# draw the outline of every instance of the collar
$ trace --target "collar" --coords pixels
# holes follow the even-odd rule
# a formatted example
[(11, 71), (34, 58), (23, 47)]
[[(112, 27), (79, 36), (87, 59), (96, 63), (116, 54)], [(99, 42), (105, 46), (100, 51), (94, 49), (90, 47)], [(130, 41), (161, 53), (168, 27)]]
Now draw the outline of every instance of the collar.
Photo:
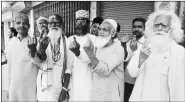
[[(17, 37), (19, 40), (20, 41), (21, 41), (20, 38), (21, 34), (18, 33)], [(26, 39), (30, 36), (28, 34), (26, 37), (21, 40), (24, 41), (22, 40)]]
[(141, 44), (144, 44), (146, 39), (143, 35), (137, 42)]

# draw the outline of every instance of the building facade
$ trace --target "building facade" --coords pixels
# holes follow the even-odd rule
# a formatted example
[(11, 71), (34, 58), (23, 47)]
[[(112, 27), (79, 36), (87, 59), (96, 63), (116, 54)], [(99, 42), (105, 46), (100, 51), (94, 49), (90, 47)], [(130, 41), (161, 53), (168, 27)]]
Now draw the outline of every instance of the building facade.
[[(13, 1), (12, 5), (8, 9), (3, 11), (2, 14), (2, 19), (1, 28), (2, 36), (1, 34), (2, 39), (1, 41), (3, 50), (7, 48), (9, 39), (8, 38), (8, 32), (9, 28), (13, 26), (14, 21), (13, 20), (14, 15), (19, 12), (23, 12), (27, 14), (29, 16), (30, 24), (31, 24), (29, 32), (30, 35), (33, 35), (34, 33), (39, 36), (38, 31), (36, 25), (36, 20), (41, 16), (43, 16), (47, 18), (52, 14), (57, 14), (63, 17), (65, 28), (65, 32), (67, 37), (68, 37), (74, 34), (75, 15), (75, 11), (79, 10), (80, 9), (84, 9), (90, 11), (90, 21), (92, 22), (93, 18), (97, 17), (98, 16), (105, 18), (103, 19), (111, 18), (115, 19), (121, 26), (121, 30), (118, 36), (119, 38), (123, 36), (124, 34), (128, 34), (132, 39), (132, 20), (137, 17), (142, 17), (147, 19), (148, 15), (153, 12), (159, 9), (165, 8), (169, 8), (170, 10), (174, 10), (180, 17), (183, 22), (184, 20), (184, 8), (185, 2), (165, 2), (143, 1), (47, 1), (43, 2), (33, 1), (21, 1), (17, 2)], [(184, 25), (182, 25), (184, 29), (185, 29)]]

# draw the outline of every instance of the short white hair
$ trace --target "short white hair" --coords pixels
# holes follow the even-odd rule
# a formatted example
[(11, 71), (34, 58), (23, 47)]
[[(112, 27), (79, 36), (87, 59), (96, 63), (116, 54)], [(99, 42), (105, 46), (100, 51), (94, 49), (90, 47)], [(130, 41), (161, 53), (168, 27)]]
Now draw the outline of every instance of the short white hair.
[(153, 13), (149, 15), (148, 20), (146, 22), (145, 27), (146, 25), (145, 32), (146, 36), (149, 36), (147, 35), (152, 34), (150, 33), (155, 31), (153, 29), (154, 23), (156, 19), (159, 15), (163, 15), (170, 16), (171, 18), (171, 31), (172, 29), (170, 36), (171, 34), (172, 39), (178, 43), (183, 41), (184, 40), (184, 36), (183, 31), (181, 27), (182, 27), (180, 18), (174, 13), (175, 12), (164, 10), (160, 10), (162, 11), (153, 12)]
[(40, 16), (37, 20), (37, 26), (39, 22), (41, 19), (42, 19), (47, 21), (48, 23), (48, 19), (42, 16)]

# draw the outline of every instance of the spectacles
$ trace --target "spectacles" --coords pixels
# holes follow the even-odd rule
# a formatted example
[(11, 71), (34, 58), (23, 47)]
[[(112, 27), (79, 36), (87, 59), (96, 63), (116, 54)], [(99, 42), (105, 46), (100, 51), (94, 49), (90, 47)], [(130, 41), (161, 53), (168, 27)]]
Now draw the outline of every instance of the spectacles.
[(82, 18), (80, 19), (75, 19), (76, 23), (78, 21), (86, 22), (88, 20), (86, 19)]
[(61, 22), (49, 22), (49, 25), (54, 25), (52, 24), (57, 25), (61, 25), (63, 23)]
[(45, 23), (39, 23), (39, 25), (47, 26), (47, 24)]
[(134, 24), (133, 28), (142, 28), (144, 26), (135, 26)]

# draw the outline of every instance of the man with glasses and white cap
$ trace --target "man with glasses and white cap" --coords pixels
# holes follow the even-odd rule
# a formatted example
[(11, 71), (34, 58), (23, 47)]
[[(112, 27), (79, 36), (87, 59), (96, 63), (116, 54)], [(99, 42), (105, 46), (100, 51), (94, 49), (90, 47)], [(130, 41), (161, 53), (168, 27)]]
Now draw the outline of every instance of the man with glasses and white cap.
[(95, 37), (95, 36), (87, 32), (89, 31), (89, 12), (85, 10), (79, 10), (77, 11), (76, 12), (76, 20), (75, 31), (75, 35), (72, 36), (68, 39), (70, 43), (69, 47), (70, 49), (74, 54), (74, 66), (72, 70), (71, 82), (70, 97), (70, 101), (90, 101), (91, 85), (92, 76), (91, 71), (89, 67), (90, 61), (83, 48), (84, 44), (86, 43), (88, 39), (94, 39)]
[(91, 101), (123, 101), (124, 87), (124, 71), (123, 67), (124, 55), (124, 50), (119, 42), (114, 41), (114, 37), (116, 33), (117, 27), (117, 23), (115, 20), (111, 19), (105, 19), (100, 26), (99, 31), (98, 37), (95, 40), (95, 42), (93, 42), (89, 39), (83, 47), (90, 60), (90, 70), (92, 71), (93, 75), (92, 82)]

